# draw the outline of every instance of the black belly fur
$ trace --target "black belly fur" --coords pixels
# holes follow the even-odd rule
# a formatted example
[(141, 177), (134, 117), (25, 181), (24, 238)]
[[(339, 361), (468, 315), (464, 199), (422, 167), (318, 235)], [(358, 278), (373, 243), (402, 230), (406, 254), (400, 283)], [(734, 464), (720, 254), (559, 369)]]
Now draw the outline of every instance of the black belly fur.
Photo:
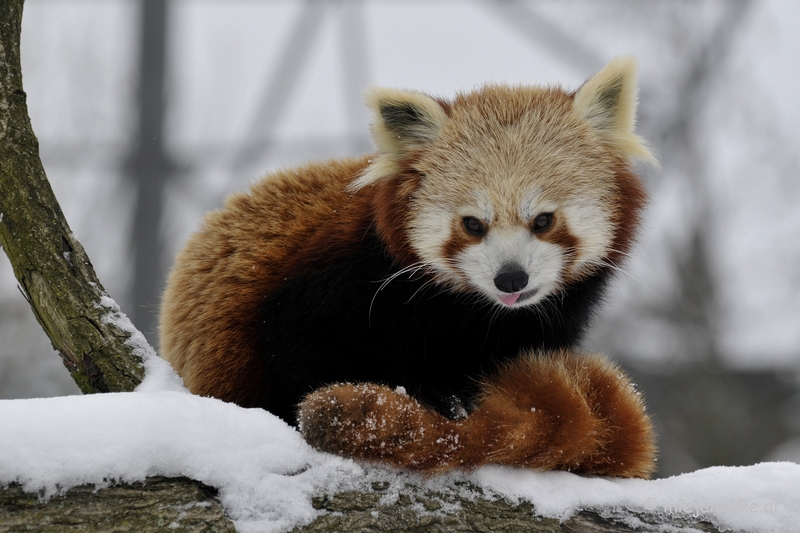
[(258, 405), (295, 424), (295, 407), (304, 395), (324, 385), (339, 382), (376, 382), (391, 386), (403, 386), (411, 394), (447, 416), (452, 416), (453, 395), (469, 409), (475, 393), (476, 380), (528, 347), (544, 349), (574, 346), (579, 342), (602, 295), (610, 271), (603, 270), (530, 308), (502, 310), (479, 296), (453, 293), (443, 289), (419, 274), (402, 275), (381, 288), (382, 282), (398, 270), (377, 237), (373, 234), (361, 242), (358, 256), (332, 260), (321, 259), (311, 275), (289, 278), (287, 284), (266, 298), (259, 314), (262, 321), (259, 364), (267, 365), (263, 399)]

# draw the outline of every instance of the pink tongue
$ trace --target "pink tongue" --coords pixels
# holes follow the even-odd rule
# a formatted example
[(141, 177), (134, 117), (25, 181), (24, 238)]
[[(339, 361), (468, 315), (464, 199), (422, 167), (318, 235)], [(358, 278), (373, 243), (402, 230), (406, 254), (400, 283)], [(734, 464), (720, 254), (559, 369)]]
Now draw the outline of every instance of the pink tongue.
[(503, 294), (499, 296), (500, 300), (506, 305), (511, 306), (517, 301), (520, 295), (519, 291), (511, 294)]

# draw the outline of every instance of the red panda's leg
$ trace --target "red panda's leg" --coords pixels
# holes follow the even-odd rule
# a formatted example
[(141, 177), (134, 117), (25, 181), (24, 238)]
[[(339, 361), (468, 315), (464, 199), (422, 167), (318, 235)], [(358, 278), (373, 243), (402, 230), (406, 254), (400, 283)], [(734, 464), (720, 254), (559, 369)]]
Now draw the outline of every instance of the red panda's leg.
[(459, 424), (423, 406), (417, 400), (406, 394), (380, 385), (366, 383), (362, 384), (338, 384), (322, 388), (306, 396), (298, 408), (298, 419), (301, 431), (307, 442), (318, 449), (350, 458), (387, 463), (391, 465), (427, 472), (443, 471), (455, 467), (454, 460), (460, 447)]
[[(628, 477), (647, 477), (653, 472), (655, 449), (652, 428), (641, 401), (628, 380), (615, 366), (598, 356), (579, 355), (565, 351), (541, 356), (523, 355), (486, 381), (477, 408), (465, 423), (462, 462), (475, 466), (485, 463), (517, 465), (540, 469), (564, 469), (582, 473)], [(487, 453), (482, 442), (492, 441)]]

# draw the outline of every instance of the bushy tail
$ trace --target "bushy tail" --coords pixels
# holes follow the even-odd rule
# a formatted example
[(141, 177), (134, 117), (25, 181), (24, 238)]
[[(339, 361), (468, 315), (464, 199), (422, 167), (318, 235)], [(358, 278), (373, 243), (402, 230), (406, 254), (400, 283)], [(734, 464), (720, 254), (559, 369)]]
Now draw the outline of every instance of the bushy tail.
[(303, 435), (310, 444), (321, 450), (357, 459), (382, 462), (427, 473), (434, 473), (461, 467), (471, 469), (486, 464), (518, 465), (536, 469), (558, 469), (590, 474), (623, 477), (648, 477), (654, 471), (655, 449), (652, 427), (641, 399), (626, 376), (616, 366), (599, 356), (562, 351), (543, 355), (528, 354), (507, 365), (491, 378), (483, 381), (477, 408), (465, 419), (453, 421), (422, 405), (407, 394), (374, 384), (339, 384), (321, 389), (307, 396), (299, 406), (298, 417)]

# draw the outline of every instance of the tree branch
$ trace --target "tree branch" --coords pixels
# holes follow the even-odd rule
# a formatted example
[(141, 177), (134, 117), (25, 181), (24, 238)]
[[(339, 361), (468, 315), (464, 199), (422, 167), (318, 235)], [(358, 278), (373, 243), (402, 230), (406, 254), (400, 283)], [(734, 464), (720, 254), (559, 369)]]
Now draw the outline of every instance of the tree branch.
[[(565, 521), (538, 516), (534, 507), (526, 502), (513, 504), (499, 498), (471, 497), (422, 489), (409, 485), (403, 487), (399, 494), (385, 502), (388, 485), (375, 481), (371, 491), (352, 491), (314, 498), (313, 507), (322, 513), (311, 523), (294, 528), (291, 533), (317, 533), (344, 531), (453, 533), (483, 531), (505, 532), (526, 531), (541, 533), (626, 533), (663, 531), (721, 533), (713, 524), (696, 516), (637, 513), (622, 509), (594, 509), (582, 510)], [(46, 502), (14, 485), (0, 491), (0, 531), (24, 531), (35, 525), (39, 531), (60, 532), (85, 531), (88, 522), (100, 530), (131, 531), (233, 531), (233, 527), (214, 498), (215, 490), (198, 482), (184, 478), (169, 479), (154, 476), (143, 483), (122, 484), (99, 490), (89, 485), (76, 487)], [(470, 492), (481, 490), (470, 485)]]
[(215, 498), (216, 490), (201, 483), (185, 478), (172, 479), (155, 477), (144, 483), (122, 484), (98, 490), (95, 486), (87, 485), (74, 488), (66, 493), (43, 502), (38, 494), (25, 493), (19, 485), (13, 485), (0, 491), (0, 531), (9, 532), (37, 530), (46, 533), (63, 533), (93, 531), (107, 531), (149, 533), (168, 531), (172, 532), (235, 533), (234, 525), (224, 515), (221, 505)]
[(120, 325), (119, 310), (103, 289), (83, 248), (71, 231), (50, 186), (40, 160), (38, 141), (32, 129), (22, 84), (19, 46), (23, 5), (23, 0), (0, 0), (0, 242), (10, 260), (21, 290), (41, 325), (75, 381), (84, 393), (133, 390), (144, 376), (141, 346), (127, 341), (138, 331)]

